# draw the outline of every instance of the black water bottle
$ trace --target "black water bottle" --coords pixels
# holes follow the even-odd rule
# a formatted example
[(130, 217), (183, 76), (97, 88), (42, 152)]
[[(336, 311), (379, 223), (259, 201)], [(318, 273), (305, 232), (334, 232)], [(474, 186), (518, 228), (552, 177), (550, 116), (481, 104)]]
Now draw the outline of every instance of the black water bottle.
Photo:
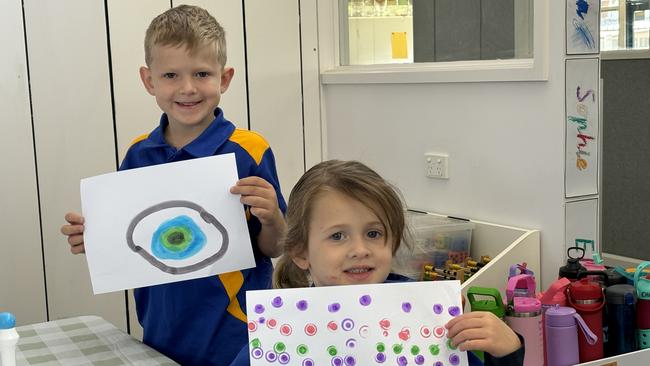
[[(568, 279), (572, 282), (576, 281), (578, 278), (579, 271), (580, 272), (586, 271), (586, 268), (580, 264), (580, 261), (584, 256), (585, 251), (584, 248), (578, 247), (569, 247), (567, 250), (567, 256), (568, 258), (566, 264), (559, 269), (559, 279), (564, 277)], [(573, 250), (581, 252), (580, 256), (576, 257), (571, 256), (571, 251)]]

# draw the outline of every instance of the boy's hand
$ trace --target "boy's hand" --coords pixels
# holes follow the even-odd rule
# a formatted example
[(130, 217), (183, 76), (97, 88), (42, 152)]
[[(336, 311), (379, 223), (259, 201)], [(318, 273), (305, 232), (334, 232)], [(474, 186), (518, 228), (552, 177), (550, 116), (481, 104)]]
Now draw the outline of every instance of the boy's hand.
[(85, 253), (84, 241), (83, 236), (84, 227), (83, 225), (84, 221), (84, 217), (77, 213), (70, 212), (65, 215), (65, 220), (69, 223), (62, 226), (60, 230), (62, 234), (68, 236), (68, 242), (71, 246), (70, 251), (74, 254)]
[(251, 176), (239, 180), (229, 191), (233, 194), (241, 194), (240, 203), (250, 206), (250, 213), (258, 218), (262, 226), (261, 232), (258, 236), (258, 245), (261, 251), (266, 255), (272, 257), (278, 256), (281, 252), (278, 244), (279, 238), (283, 235), (286, 230), (286, 225), (283, 214), (279, 208), (277, 198), (276, 192), (273, 186), (264, 179), (256, 176)]
[(471, 350), (478, 350), (487, 352), (497, 358), (505, 356), (515, 351), (521, 347), (521, 343), (518, 337), (508, 325), (492, 313), (478, 311), (464, 314), (449, 321), (445, 326), (448, 330), (447, 337), (452, 339), (452, 345), (462, 351)]

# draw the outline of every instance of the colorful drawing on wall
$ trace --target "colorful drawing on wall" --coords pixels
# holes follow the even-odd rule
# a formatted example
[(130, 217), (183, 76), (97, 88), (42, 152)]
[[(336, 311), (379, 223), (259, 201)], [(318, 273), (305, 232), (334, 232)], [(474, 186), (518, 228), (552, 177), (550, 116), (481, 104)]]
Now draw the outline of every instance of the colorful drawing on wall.
[(467, 355), (452, 346), (448, 340), (444, 326), (449, 320), (462, 313), (459, 281), (433, 281), (349, 286), (313, 287), (308, 288), (252, 291), (247, 292), (247, 305), (250, 361), (252, 366), (273, 364), (311, 366), (317, 365), (340, 366), (371, 365), (419, 365), (452, 366), (467, 365)]
[(569, 247), (582, 247), (585, 251), (584, 257), (590, 259), (593, 253), (600, 253), (598, 237), (599, 230), (598, 211), (598, 198), (567, 202), (565, 208), (565, 254)]
[(600, 0), (566, 0), (566, 53), (570, 55), (579, 54), (588, 54), (599, 53), (599, 49), (600, 37), (599, 33), (600, 25)]
[(228, 190), (238, 181), (238, 176), (234, 153), (205, 158), (196, 159), (129, 170), (83, 179), (81, 183), (82, 212), (85, 218), (85, 245), (90, 275), (95, 294), (198, 278), (249, 268), (255, 265), (245, 214), (238, 196), (231, 194)]
[(599, 112), (599, 61), (596, 57), (586, 59), (566, 59), (566, 90), (565, 94), (566, 112), (565, 122), (566, 126), (565, 191), (566, 197), (573, 197), (598, 193), (598, 154)]

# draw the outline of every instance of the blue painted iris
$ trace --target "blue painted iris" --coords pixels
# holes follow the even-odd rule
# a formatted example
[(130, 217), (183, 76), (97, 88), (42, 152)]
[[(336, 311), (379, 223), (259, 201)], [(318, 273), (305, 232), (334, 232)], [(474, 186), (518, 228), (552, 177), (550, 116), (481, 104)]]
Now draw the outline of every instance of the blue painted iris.
[(193, 219), (185, 215), (181, 215), (163, 222), (153, 234), (151, 247), (153, 255), (161, 259), (175, 259), (177, 260), (189, 258), (201, 250), (204, 246), (206, 242), (206, 237), (204, 233), (194, 221)]

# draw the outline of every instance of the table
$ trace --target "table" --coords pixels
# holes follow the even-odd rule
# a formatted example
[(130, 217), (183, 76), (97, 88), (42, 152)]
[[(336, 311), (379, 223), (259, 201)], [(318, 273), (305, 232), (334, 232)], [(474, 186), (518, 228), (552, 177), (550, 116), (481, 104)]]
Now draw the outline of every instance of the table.
[(17, 327), (20, 337), (16, 351), (16, 365), (91, 365), (104, 366), (127, 365), (178, 365), (175, 362), (153, 349), (120, 330), (100, 317), (96, 316), (82, 316)]

